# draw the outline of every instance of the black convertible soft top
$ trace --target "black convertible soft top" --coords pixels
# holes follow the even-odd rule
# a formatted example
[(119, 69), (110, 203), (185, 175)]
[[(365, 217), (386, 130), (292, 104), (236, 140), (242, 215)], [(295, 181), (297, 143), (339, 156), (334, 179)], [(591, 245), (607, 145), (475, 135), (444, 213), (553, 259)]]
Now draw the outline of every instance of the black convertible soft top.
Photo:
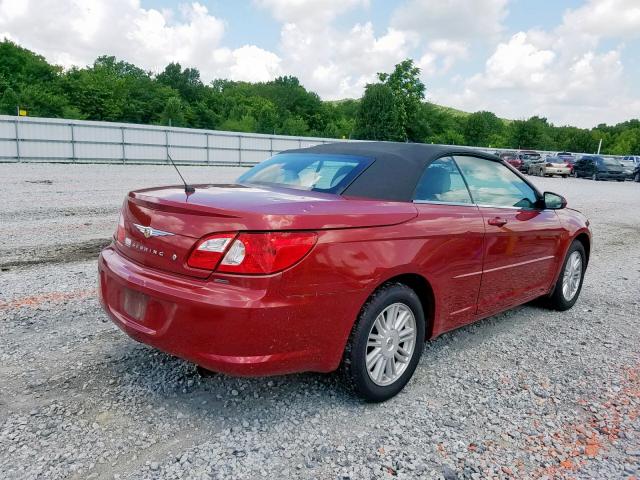
[(291, 150), (282, 153), (291, 153), (338, 154), (359, 156), (374, 159), (373, 163), (365, 170), (348, 186), (340, 193), (347, 195), (395, 201), (411, 201), (417, 184), (426, 166), (441, 157), (453, 155), (471, 155), (495, 161), (501, 161), (496, 156), (467, 148), (439, 145), (408, 143), (378, 142), (338, 142), (301, 149)]

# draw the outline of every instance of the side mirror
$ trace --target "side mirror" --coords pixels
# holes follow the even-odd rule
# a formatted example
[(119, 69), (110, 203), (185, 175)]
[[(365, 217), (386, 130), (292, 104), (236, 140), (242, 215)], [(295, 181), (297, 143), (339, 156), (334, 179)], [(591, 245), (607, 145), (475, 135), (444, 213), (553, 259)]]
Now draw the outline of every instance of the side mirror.
[(545, 209), (564, 209), (567, 205), (567, 200), (562, 196), (558, 194), (551, 192), (544, 192), (543, 196), (544, 204)]

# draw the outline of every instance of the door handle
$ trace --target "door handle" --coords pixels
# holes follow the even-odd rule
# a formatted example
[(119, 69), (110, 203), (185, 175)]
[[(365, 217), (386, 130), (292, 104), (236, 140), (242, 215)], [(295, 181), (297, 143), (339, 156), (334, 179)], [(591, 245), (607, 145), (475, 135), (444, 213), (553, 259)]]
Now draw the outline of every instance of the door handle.
[(500, 217), (496, 217), (488, 220), (488, 224), (494, 226), (502, 227), (503, 226), (509, 222), (505, 219)]

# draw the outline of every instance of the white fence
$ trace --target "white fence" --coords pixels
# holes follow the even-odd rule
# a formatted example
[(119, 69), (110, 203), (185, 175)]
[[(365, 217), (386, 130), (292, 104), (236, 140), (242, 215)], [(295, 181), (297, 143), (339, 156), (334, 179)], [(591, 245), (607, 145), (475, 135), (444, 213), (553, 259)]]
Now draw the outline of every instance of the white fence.
[[(250, 165), (258, 163), (278, 152), (289, 149), (309, 147), (314, 145), (348, 140), (308, 137), (255, 134), (120, 123), (85, 121), (0, 115), (0, 162), (118, 163), (166, 163), (168, 153), (176, 163), (208, 165)], [(484, 152), (509, 151), (514, 149), (471, 147)], [(539, 151), (542, 156), (555, 153)]]
[(255, 164), (283, 150), (308, 147), (319, 144), (340, 141), (335, 139), (239, 133), (219, 131), (118, 123), (23, 117), (0, 115), (0, 162), (126, 163), (167, 163), (167, 153), (177, 163), (221, 165), (248, 165)]

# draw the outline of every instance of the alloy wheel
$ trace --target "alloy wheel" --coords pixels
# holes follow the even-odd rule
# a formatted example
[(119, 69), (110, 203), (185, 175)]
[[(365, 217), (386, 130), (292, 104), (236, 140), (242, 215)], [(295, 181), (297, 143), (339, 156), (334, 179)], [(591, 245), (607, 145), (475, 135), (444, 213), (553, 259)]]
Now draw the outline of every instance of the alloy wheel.
[(582, 255), (577, 251), (573, 251), (566, 262), (562, 283), (562, 292), (565, 300), (570, 301), (574, 298), (579, 288), (582, 275)]
[(403, 303), (395, 303), (385, 308), (376, 318), (368, 335), (366, 355), (366, 366), (369, 377), (376, 385), (385, 386), (392, 384), (403, 374), (412, 358), (416, 345), (416, 335), (417, 331), (415, 317), (411, 309)]

